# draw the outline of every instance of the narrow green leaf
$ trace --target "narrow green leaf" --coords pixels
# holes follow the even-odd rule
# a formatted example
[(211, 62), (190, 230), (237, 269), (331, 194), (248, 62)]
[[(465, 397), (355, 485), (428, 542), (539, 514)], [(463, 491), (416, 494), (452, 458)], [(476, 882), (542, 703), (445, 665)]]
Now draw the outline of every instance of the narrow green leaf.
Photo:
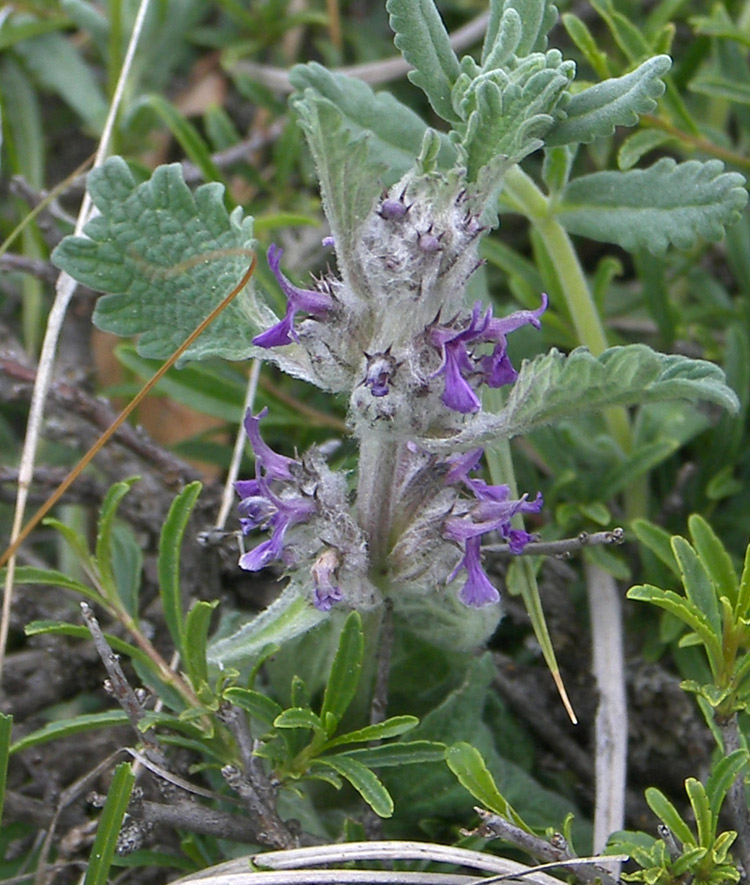
[(740, 579), (739, 591), (735, 611), (735, 618), (747, 618), (750, 614), (750, 543), (746, 549), (742, 573)]
[(448, 747), (445, 756), (447, 765), (465, 789), (484, 806), (505, 818), (528, 832), (532, 832), (498, 790), (493, 777), (478, 750), (466, 742), (460, 742)]
[(254, 690), (237, 687), (230, 687), (223, 692), (222, 697), (228, 702), (245, 710), (251, 715), (269, 728), (273, 726), (274, 721), (283, 711), (282, 707), (270, 698)]
[[(92, 635), (86, 626), (70, 624), (65, 622), (50, 620), (36, 620), (27, 624), (24, 629), (24, 633), (28, 636), (43, 635), (62, 635), (89, 641)], [(141, 649), (110, 633), (103, 633), (108, 644), (115, 652), (127, 655), (134, 661), (138, 661), (148, 667), (152, 662), (146, 653)]]
[(394, 43), (405, 59), (414, 69), (408, 75), (410, 81), (423, 90), (436, 113), (451, 124), (461, 121), (451, 103), (451, 91), (460, 71), (459, 62), (450, 43), (450, 39), (433, 0), (387, 0), (386, 8), (390, 16), (390, 25), (395, 34)]
[(361, 616), (354, 610), (347, 618), (340, 634), (338, 648), (332, 664), (328, 681), (325, 689), (320, 716), (325, 723), (327, 714), (332, 714), (336, 723), (340, 722), (356, 692), (361, 673), (364, 651), (364, 635)]
[(116, 592), (121, 604), (130, 616), (137, 620), (139, 612), (139, 596), (142, 580), (143, 557), (142, 546), (130, 525), (123, 522), (117, 522), (112, 533), (112, 570)]
[(586, 348), (576, 348), (566, 357), (555, 349), (523, 364), (505, 405), (497, 414), (483, 413), (466, 421), (461, 431), (445, 440), (422, 438), (422, 445), (434, 451), (464, 446), (469, 448), (504, 437), (526, 434), (537, 427), (592, 410), (598, 411), (609, 405), (623, 405), (677, 399), (713, 401), (734, 412), (738, 407), (737, 395), (725, 384), (723, 371), (714, 364), (677, 355), (660, 354), (641, 344), (610, 348), (595, 358)]
[(188, 654), (185, 645), (185, 628), (180, 587), (180, 550), (184, 534), (190, 515), (202, 488), (200, 482), (192, 482), (173, 501), (161, 532), (157, 564), (157, 572), (165, 620), (176, 649), (184, 660)]
[(98, 824), (96, 834), (84, 880), (84, 885), (107, 885), (110, 870), (123, 820), (135, 781), (135, 776), (130, 763), (121, 763), (116, 768)]
[(698, 836), (698, 845), (708, 851), (712, 850), (715, 834), (714, 818), (711, 811), (707, 794), (702, 784), (696, 778), (686, 778), (685, 786), (695, 818)]
[(10, 746), (10, 752), (14, 753), (53, 740), (66, 737), (86, 731), (125, 724), (129, 721), (126, 713), (121, 710), (112, 710), (99, 713), (82, 714), (73, 718), (57, 720), (21, 738)]
[(313, 711), (306, 708), (295, 707), (284, 710), (275, 719), (273, 725), (278, 728), (293, 729), (311, 729), (316, 733), (321, 735), (325, 733), (320, 717), (316, 715)]
[[(153, 94), (142, 99), (143, 103), (155, 111), (162, 120), (166, 124), (189, 158), (200, 170), (205, 181), (210, 182), (223, 182), (224, 177), (212, 159), (210, 148), (193, 124), (180, 113), (174, 105), (161, 95)], [(225, 202), (230, 209), (231, 201), (225, 189)]]
[(186, 655), (184, 662), (185, 667), (196, 691), (202, 682), (208, 682), (208, 669), (206, 657), (207, 651), (207, 639), (213, 611), (219, 603), (218, 599), (213, 601), (196, 601), (191, 607), (185, 620), (184, 637), (184, 647)]
[(117, 603), (117, 591), (113, 569), (113, 543), (112, 538), (117, 511), (122, 500), (128, 493), (137, 478), (132, 478), (127, 480), (116, 483), (109, 488), (102, 503), (97, 524), (97, 533), (95, 545), (95, 556), (103, 587), (113, 605)]
[(658, 788), (650, 787), (645, 792), (645, 797), (648, 805), (657, 816), (683, 844), (687, 848), (696, 846), (695, 837), (674, 806)]
[(692, 160), (677, 164), (672, 158), (662, 158), (650, 167), (622, 172), (605, 171), (582, 176), (570, 182), (556, 205), (556, 217), (568, 231), (599, 241), (614, 243), (629, 251), (646, 249), (654, 254), (663, 254), (670, 244), (688, 250), (700, 239), (718, 241), (723, 237), (725, 228), (737, 220), (747, 201), (743, 177), (737, 173), (723, 171), (723, 164), (716, 159), (703, 162)]
[(718, 816), (727, 794), (732, 785), (746, 767), (750, 758), (746, 749), (738, 749), (726, 756), (721, 757), (712, 770), (706, 784), (706, 792), (712, 816), (714, 830), (718, 822)]
[(10, 752), (13, 717), (0, 712), (0, 821), (2, 821), (4, 800), (7, 777), (7, 771)]
[(355, 759), (370, 768), (395, 767), (402, 765), (444, 761), (447, 748), (445, 744), (436, 741), (420, 740), (413, 741), (400, 741), (369, 748), (361, 748), (343, 751), (339, 756), (343, 755)]
[(545, 144), (551, 146), (567, 144), (589, 143), (599, 138), (612, 136), (617, 126), (633, 126), (637, 124), (640, 115), (652, 112), (656, 106), (656, 99), (663, 94), (665, 88), (662, 79), (671, 68), (671, 58), (663, 55), (649, 59), (629, 74), (603, 81), (573, 96), (565, 107), (566, 117), (556, 124), (545, 136)]
[(724, 596), (733, 606), (737, 603), (738, 591), (738, 578), (728, 552), (706, 520), (700, 514), (694, 514), (689, 517), (688, 525), (693, 545), (714, 586), (717, 597)]
[(329, 768), (347, 780), (357, 791), (378, 816), (382, 818), (388, 818), (392, 816), (394, 808), (393, 801), (389, 793), (378, 777), (367, 767), (355, 759), (342, 755), (339, 755), (313, 760), (310, 767), (312, 771)]
[(25, 68), (39, 85), (55, 93), (75, 111), (92, 134), (100, 135), (107, 115), (108, 105), (99, 82), (90, 65), (86, 63), (80, 51), (67, 36), (57, 33), (47, 33), (15, 44), (14, 52), (23, 59)]
[(671, 546), (671, 535), (660, 527), (644, 519), (637, 519), (632, 523), (631, 528), (640, 543), (644, 544), (660, 561), (666, 565), (675, 576), (679, 578), (679, 568)]
[(629, 136), (623, 141), (618, 151), (617, 158), (618, 168), (623, 171), (627, 171), (637, 165), (642, 158), (653, 150), (658, 149), (675, 140), (673, 136), (656, 129), (641, 129)]
[(573, 42), (586, 59), (600, 79), (607, 79), (610, 75), (607, 53), (600, 50), (596, 40), (583, 20), (576, 15), (570, 12), (562, 14), (562, 24)]
[[(216, 182), (201, 186), (193, 193), (185, 183), (180, 164), (158, 167), (149, 180), (138, 185), (123, 158), (112, 157), (88, 175), (88, 190), (100, 214), (87, 224), (83, 236), (68, 236), (53, 250), (53, 262), (81, 283), (109, 294), (98, 300), (93, 320), (100, 328), (123, 336), (140, 335), (138, 350), (142, 356), (164, 359), (170, 355), (241, 280), (249, 265), (252, 242), (252, 220), (236, 210), (228, 214), (223, 201), (223, 187)], [(187, 351), (182, 361), (218, 355), (228, 359), (245, 359), (252, 351), (252, 337), (262, 330), (250, 320), (252, 297), (246, 287)]]
[[(74, 579), (63, 573), (53, 569), (47, 569), (30, 566), (19, 566), (15, 572), (15, 584), (35, 584), (53, 586), (70, 590), (97, 604), (103, 602), (100, 594), (88, 586)], [(0, 573), (0, 577), (4, 578), (7, 570), (3, 569)]]
[(690, 81), (689, 86), (691, 91), (708, 96), (714, 99), (732, 102), (742, 106), (750, 105), (750, 85), (730, 79), (718, 73), (704, 73)]
[(651, 585), (639, 585), (628, 589), (627, 598), (651, 603), (673, 614), (686, 624), (699, 635), (707, 651), (712, 666), (718, 666), (721, 660), (722, 650), (721, 645), (707, 618), (701, 610), (689, 600), (671, 591), (665, 591)]
[(720, 643), (722, 628), (716, 591), (700, 558), (687, 540), (679, 536), (674, 536), (672, 540), (672, 547), (679, 566), (682, 580), (687, 597), (702, 611)]
[(410, 715), (393, 716), (382, 722), (340, 735), (333, 739), (326, 742), (323, 748), (326, 751), (338, 745), (349, 743), (359, 743), (395, 737), (405, 733), (417, 726), (419, 722), (418, 718)]

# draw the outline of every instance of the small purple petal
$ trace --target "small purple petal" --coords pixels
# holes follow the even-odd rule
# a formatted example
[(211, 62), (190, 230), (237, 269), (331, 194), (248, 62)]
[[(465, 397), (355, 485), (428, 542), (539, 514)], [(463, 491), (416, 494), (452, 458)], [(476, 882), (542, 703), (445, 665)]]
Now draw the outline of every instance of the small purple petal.
[(468, 481), (468, 473), (477, 468), (484, 451), (481, 447), (461, 454), (449, 456), (445, 461), (449, 466), (449, 470), (444, 479), (446, 485), (452, 485), (460, 482), (464, 482)]
[(528, 543), (533, 540), (533, 535), (522, 530), (512, 529), (505, 534), (511, 553), (516, 555), (521, 554)]
[(441, 400), (450, 409), (465, 414), (478, 411), (480, 407), (480, 401), (469, 384), (461, 374), (459, 362), (465, 354), (455, 353), (454, 348), (446, 348), (445, 377), (445, 388)]
[(322, 246), (327, 247), (335, 247), (335, 240), (333, 236), (330, 235), (323, 238), (321, 242)]
[(491, 318), (481, 337), (482, 341), (500, 340), (509, 333), (525, 325), (530, 324), (539, 329), (541, 325), (541, 315), (546, 311), (548, 304), (548, 297), (545, 292), (541, 294), (542, 304), (537, 310), (525, 310), (517, 311), (505, 317), (499, 318)]
[(467, 541), (463, 561), (468, 577), (466, 582), (458, 594), (461, 602), (470, 607), (477, 608), (496, 603), (500, 600), (500, 595), (487, 576), (482, 567), (480, 559), (480, 540), (478, 538)]
[(332, 308), (334, 303), (332, 298), (327, 294), (313, 290), (300, 289), (292, 284), (280, 270), (280, 262), (284, 250), (272, 243), (268, 250), (267, 256), (269, 266), (292, 307), (296, 310), (303, 310), (316, 316), (322, 315)]
[(505, 344), (498, 343), (490, 356), (482, 357), (479, 362), (483, 381), (491, 388), (497, 388), (514, 382), (518, 375), (507, 355)]
[(296, 334), (293, 327), (294, 309), (290, 301), (284, 318), (280, 321), (252, 339), (253, 344), (260, 347), (267, 348), (282, 346), (292, 343), (296, 338)]
[(259, 571), (273, 561), (279, 558), (283, 547), (284, 535), (288, 524), (280, 520), (271, 537), (258, 545), (252, 550), (245, 553), (240, 557), (239, 564), (240, 568), (250, 571)]
[(256, 418), (248, 409), (244, 422), (244, 426), (254, 452), (256, 460), (256, 465), (263, 469), (268, 480), (279, 479), (292, 479), (291, 465), (298, 463), (294, 459), (275, 453), (263, 440), (259, 431), (260, 419), (267, 415), (267, 409), (263, 409)]

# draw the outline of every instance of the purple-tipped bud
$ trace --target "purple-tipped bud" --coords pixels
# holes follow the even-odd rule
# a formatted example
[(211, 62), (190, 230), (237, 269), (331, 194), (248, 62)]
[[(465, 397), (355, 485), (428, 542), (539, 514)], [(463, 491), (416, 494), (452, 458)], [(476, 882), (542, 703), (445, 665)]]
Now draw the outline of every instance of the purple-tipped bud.
[(401, 219), (407, 214), (409, 207), (404, 203), (402, 199), (385, 198), (380, 205), (378, 212), (383, 219), (388, 221)]
[(386, 396), (389, 392), (389, 386), (396, 367), (395, 362), (388, 352), (370, 355), (366, 354), (368, 362), (364, 384), (364, 386), (369, 387), (373, 397), (381, 397)]

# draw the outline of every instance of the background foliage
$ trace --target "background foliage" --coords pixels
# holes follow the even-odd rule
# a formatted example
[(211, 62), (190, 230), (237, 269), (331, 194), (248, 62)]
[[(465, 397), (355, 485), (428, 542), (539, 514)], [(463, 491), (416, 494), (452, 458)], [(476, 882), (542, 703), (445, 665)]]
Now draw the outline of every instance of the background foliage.
[[(744, 654), (742, 569), (750, 528), (745, 498), (748, 476), (747, 410), (750, 387), (750, 222), (746, 210), (723, 239), (710, 218), (672, 228), (667, 205), (652, 217), (628, 202), (653, 185), (653, 163), (680, 179), (678, 192), (700, 196), (723, 171), (748, 172), (750, 8), (744, 3), (705, 4), (674, 0), (651, 3), (558, 3), (562, 19), (550, 35), (586, 82), (624, 75), (652, 56), (673, 55), (653, 70), (667, 85), (657, 107), (570, 156), (561, 125), (555, 150), (527, 157), (525, 170), (562, 209), (609, 345), (640, 342), (667, 353), (703, 358), (721, 365), (741, 404), (738, 415), (681, 402), (648, 404), (636, 412), (627, 446), (606, 413), (535, 429), (513, 449), (519, 487), (544, 491), (546, 519), (533, 527), (547, 540), (624, 525), (629, 543), (542, 565), (540, 580), (549, 629), (580, 726), (567, 722), (518, 595), (518, 564), (507, 574), (506, 618), (485, 652), (450, 652), (395, 634), (387, 720), (373, 733), (366, 724), (374, 642), (371, 626), (340, 619), (278, 651), (248, 673), (209, 674), (204, 652), (209, 631), (230, 634), (235, 612), (259, 611), (274, 594), (273, 576), (239, 574), (232, 539), (206, 548), (194, 538), (215, 525), (223, 477), (242, 415), (248, 364), (210, 359), (170, 371), (135, 420), (146, 432), (127, 430), (107, 448), (23, 554), (3, 677), (3, 711), (0, 744), (10, 752), (0, 848), (0, 876), (29, 882), (50, 864), (61, 882), (73, 879), (93, 856), (85, 881), (162, 881), (253, 850), (294, 844), (289, 819), (320, 840), (373, 836), (430, 839), (508, 854), (508, 845), (459, 833), (476, 822), (475, 803), (537, 832), (562, 831), (580, 855), (592, 850), (595, 694), (590, 669), (585, 565), (596, 565), (657, 606), (624, 605), (631, 744), (626, 844), (646, 882), (673, 882), (688, 869), (704, 882), (733, 876), (725, 794), (745, 762)], [(260, 0), (251, 3), (163, 0), (149, 10), (114, 131), (112, 150), (129, 161), (125, 192), (165, 162), (182, 163), (187, 217), (199, 205), (207, 229), (224, 209), (249, 211), (260, 246), (279, 241), (299, 279), (324, 268), (322, 214), (312, 161), (285, 98), (294, 85), (333, 94), (338, 84), (321, 67), (285, 74), (296, 63), (314, 60), (333, 68), (388, 59), (394, 52), (384, 4), (370, 0)], [(35, 1), (5, 13), (0, 21), (0, 107), (2, 118), (0, 433), (1, 521), (8, 535), (30, 389), (56, 278), (50, 252), (73, 227), (84, 182), (73, 172), (97, 147), (136, 15), (136, 2)], [(157, 367), (153, 352), (91, 330), (95, 296), (80, 288), (68, 315), (32, 492), (41, 500), (112, 417), (105, 400), (122, 404)], [(515, 360), (592, 341), (566, 293), (542, 207), (511, 187), (502, 198), (500, 229), (482, 243), (485, 266), (476, 286), (504, 310), (537, 307), (540, 290), (551, 294), (540, 337), (520, 331), (510, 345)], [(344, 404), (271, 369), (263, 369), (255, 409), (268, 405), (267, 442), (284, 453), (343, 437)], [(377, 118), (394, 115), (391, 93), (416, 113), (396, 119), (376, 147), (393, 171), (410, 162), (421, 140), (420, 117), (435, 125), (452, 110), (429, 83), (426, 98), (399, 75), (378, 92)], [(221, 770), (250, 764), (247, 736), (228, 709), (246, 711), (253, 737), (284, 783), (275, 817), (264, 818), (270, 803)], [(104, 671), (78, 611), (81, 597), (92, 603), (130, 684), (147, 688), (147, 700), (123, 705), (125, 687), (102, 690)], [(247, 257), (219, 255), (193, 278), (225, 290), (241, 276)], [(451, 33), (485, 10), (484, 2), (446, 0), (437, 4)], [(241, 357), (249, 337), (235, 312), (216, 333)], [(724, 609), (731, 608), (737, 653), (722, 671), (721, 640)], [(124, 202), (123, 212), (143, 221), (143, 238), (165, 236), (137, 204)], [(367, 127), (366, 104), (346, 96), (348, 128)], [(256, 277), (272, 308), (284, 308), (263, 261)], [(143, 741), (138, 784), (118, 753)], [(231, 251), (248, 232), (233, 213), (221, 244)], [(217, 813), (213, 829), (197, 825), (188, 797)], [(729, 715), (738, 716), (738, 742), (732, 754), (720, 727)], [(154, 269), (166, 293), (186, 268)], [(133, 851), (117, 855), (114, 842), (133, 789), (123, 836)], [(352, 467), (353, 451), (344, 439), (332, 461)], [(679, 841), (677, 848), (656, 829), (659, 817)], [(191, 785), (192, 793), (158, 775), (160, 769)], [(680, 616), (704, 643), (684, 637)], [(95, 309), (112, 315), (118, 304), (104, 301)], [(190, 330), (174, 327), (172, 347)], [(613, 187), (615, 169), (631, 176)]]

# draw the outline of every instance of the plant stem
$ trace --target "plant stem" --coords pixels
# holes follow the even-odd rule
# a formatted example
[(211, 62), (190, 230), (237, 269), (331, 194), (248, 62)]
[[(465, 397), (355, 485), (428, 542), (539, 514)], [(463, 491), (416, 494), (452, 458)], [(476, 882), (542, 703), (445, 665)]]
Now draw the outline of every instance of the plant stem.
[[(737, 832), (737, 839), (734, 846), (747, 876), (750, 869), (750, 817), (745, 792), (744, 775), (742, 771), (735, 779), (727, 793), (727, 801), (734, 826)], [(729, 719), (718, 723), (722, 735), (724, 746), (724, 755), (727, 756), (742, 746), (738, 722), (737, 713), (733, 713)]]
[(358, 523), (367, 536), (373, 581), (379, 586), (381, 575), (385, 573), (385, 561), (388, 554), (393, 505), (393, 488), (399, 465), (402, 443), (393, 441), (379, 435), (373, 434), (360, 441), (359, 477), (357, 499)]
[[(506, 175), (503, 197), (508, 207), (528, 218), (541, 238), (553, 263), (578, 339), (595, 355), (601, 354), (608, 346), (606, 334), (580, 262), (568, 234), (555, 218), (552, 202), (519, 167), (515, 165)], [(623, 407), (605, 409), (605, 420), (613, 438), (626, 456), (632, 449), (632, 432), (627, 413)], [(645, 477), (640, 477), (625, 492), (627, 514), (631, 519), (646, 513), (647, 491)]]

